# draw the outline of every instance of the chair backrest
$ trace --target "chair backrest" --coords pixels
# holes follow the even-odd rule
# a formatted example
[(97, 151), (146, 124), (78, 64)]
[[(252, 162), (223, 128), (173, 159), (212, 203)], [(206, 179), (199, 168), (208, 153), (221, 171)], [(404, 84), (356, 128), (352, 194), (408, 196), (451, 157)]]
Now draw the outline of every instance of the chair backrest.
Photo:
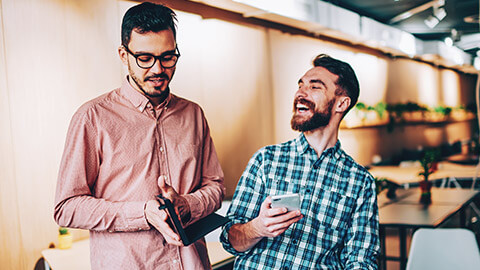
[(450, 270), (454, 269), (471, 270), (480, 270), (480, 254), (478, 245), (474, 233), (466, 229), (457, 229), (419, 229), (414, 233), (407, 263), (407, 270), (426, 270), (430, 269), (441, 270)]

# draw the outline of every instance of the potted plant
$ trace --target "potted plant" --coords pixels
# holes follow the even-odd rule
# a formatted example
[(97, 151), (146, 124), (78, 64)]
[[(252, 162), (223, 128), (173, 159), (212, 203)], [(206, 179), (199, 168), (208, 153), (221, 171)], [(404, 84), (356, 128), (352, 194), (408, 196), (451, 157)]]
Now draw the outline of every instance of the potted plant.
[(69, 249), (72, 245), (73, 240), (73, 236), (70, 233), (67, 228), (61, 227), (59, 228), (58, 243), (58, 248), (63, 249)]
[(418, 174), (423, 176), (423, 181), (419, 182), (421, 193), (420, 202), (424, 204), (431, 204), (431, 190), (432, 184), (429, 180), (429, 176), (437, 169), (437, 164), (439, 156), (439, 152), (438, 149), (430, 149), (425, 151), (420, 161), (422, 167), (422, 171)]

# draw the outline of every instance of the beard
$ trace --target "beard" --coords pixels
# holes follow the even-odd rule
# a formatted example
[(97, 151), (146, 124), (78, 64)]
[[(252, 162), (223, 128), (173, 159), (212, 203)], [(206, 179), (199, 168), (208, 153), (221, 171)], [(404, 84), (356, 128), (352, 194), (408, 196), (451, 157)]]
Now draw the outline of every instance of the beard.
[(170, 79), (168, 75), (164, 73), (156, 74), (158, 75), (149, 76), (145, 77), (142, 83), (142, 80), (136, 76), (132, 69), (131, 70), (130, 65), (128, 67), (129, 71), (129, 75), (130, 77), (141, 91), (147, 96), (152, 98), (161, 97), (168, 95), (168, 86), (164, 89), (161, 88), (163, 87), (154, 87), (155, 90), (160, 91), (160, 93), (156, 93), (152, 91), (148, 92), (145, 89), (145, 82), (151, 79), (159, 78), (168, 81)]
[[(314, 130), (321, 127), (327, 126), (329, 123), (331, 118), (333, 106), (335, 102), (335, 99), (330, 100), (327, 104), (326, 108), (322, 111), (315, 110), (315, 104), (307, 100), (299, 98), (295, 100), (294, 105), (294, 114), (291, 120), (291, 128), (296, 131), (305, 132)], [(297, 103), (300, 103), (308, 107), (308, 109), (314, 112), (312, 116), (304, 120), (302, 116), (295, 114)]]

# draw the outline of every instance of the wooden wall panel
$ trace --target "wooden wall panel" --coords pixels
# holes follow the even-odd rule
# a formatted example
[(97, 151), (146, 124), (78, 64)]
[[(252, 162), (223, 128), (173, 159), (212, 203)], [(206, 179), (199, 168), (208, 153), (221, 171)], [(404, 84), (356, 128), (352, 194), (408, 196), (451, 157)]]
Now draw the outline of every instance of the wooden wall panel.
[(3, 17), (4, 12), (2, 0), (0, 1), (0, 132), (0, 222), (0, 231), (2, 234), (0, 237), (0, 262), (1, 268), (8, 269), (20, 269), (25, 268), (25, 258), (22, 245), (18, 204), (17, 189), (15, 169), (12, 132), (10, 95), (8, 85), (4, 43), (5, 45)]
[(269, 70), (268, 43), (265, 28), (240, 25), (214, 19), (205, 20), (196, 15), (178, 12), (179, 25), (178, 40), (182, 55), (171, 88), (174, 93), (199, 103), (205, 111), (223, 170), (225, 174), (225, 184), (227, 191), (227, 199), (232, 196), (239, 178), (253, 153), (261, 147), (273, 143), (272, 103)]
[[(73, 113), (83, 102), (117, 86), (121, 76), (121, 69), (116, 52), (120, 38), (117, 2), (113, 0), (101, 1), (2, 0), (7, 75), (12, 141), (12, 146), (16, 188), (16, 194), (21, 235), (15, 242), (23, 248), (22, 253), (26, 258), (25, 268), (32, 269), (36, 260), (41, 256), (40, 251), (48, 247), (50, 242), (56, 242), (57, 226), (53, 220), (53, 202), (59, 161), (62, 153), (65, 136), (69, 121)], [(77, 237), (86, 237), (85, 232), (79, 232)]]
[[(57, 227), (52, 217), (56, 179), (68, 124), (75, 110), (86, 101), (119, 86), (126, 73), (117, 55), (117, 49), (120, 44), (120, 25), (123, 14), (136, 1), (106, 0), (0, 0), (0, 150), (0, 263), (2, 269), (32, 269), (42, 250), (57, 239)], [(310, 68), (313, 57), (322, 52), (351, 63), (358, 74), (362, 89), (361, 100), (373, 103), (384, 99), (389, 102), (419, 100), (419, 91), (428, 87), (436, 96), (436, 100), (452, 99), (447, 94), (435, 91), (454, 87), (459, 77), (460, 103), (470, 99), (475, 82), (472, 76), (441, 72), (429, 66), (408, 60), (393, 60), (309, 37), (294, 35), (245, 23), (203, 18), (197, 15), (179, 12), (178, 44), (182, 54), (172, 86), (173, 92), (198, 103), (204, 108), (226, 177), (227, 197), (231, 197), (239, 177), (252, 154), (262, 146), (291, 139), (297, 135), (290, 127), (293, 98), (299, 78)], [(466, 123), (441, 129), (437, 127), (420, 130), (416, 127), (402, 129), (392, 134), (383, 129), (366, 129), (342, 131), (340, 135), (345, 149), (362, 163), (368, 163), (373, 154), (387, 155), (399, 149), (389, 147), (402, 139), (405, 147), (416, 147), (421, 144), (434, 144), (442, 141), (471, 136), (471, 126)], [(88, 231), (74, 231), (76, 239), (87, 237)], [(428, 74), (428, 78), (417, 76), (422, 69)], [(433, 81), (434, 87), (419, 80)]]

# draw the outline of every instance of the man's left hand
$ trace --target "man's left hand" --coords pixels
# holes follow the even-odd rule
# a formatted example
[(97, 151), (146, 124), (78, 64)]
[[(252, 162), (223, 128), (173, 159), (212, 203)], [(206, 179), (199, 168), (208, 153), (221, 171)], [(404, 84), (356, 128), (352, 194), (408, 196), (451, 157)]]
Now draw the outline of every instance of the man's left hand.
[(184, 224), (190, 220), (191, 216), (189, 204), (185, 198), (177, 193), (174, 188), (169, 185), (165, 182), (165, 177), (161, 176), (158, 179), (158, 183), (163, 196), (171, 201), (175, 207), (177, 211), (177, 213), (180, 217), (182, 222)]

